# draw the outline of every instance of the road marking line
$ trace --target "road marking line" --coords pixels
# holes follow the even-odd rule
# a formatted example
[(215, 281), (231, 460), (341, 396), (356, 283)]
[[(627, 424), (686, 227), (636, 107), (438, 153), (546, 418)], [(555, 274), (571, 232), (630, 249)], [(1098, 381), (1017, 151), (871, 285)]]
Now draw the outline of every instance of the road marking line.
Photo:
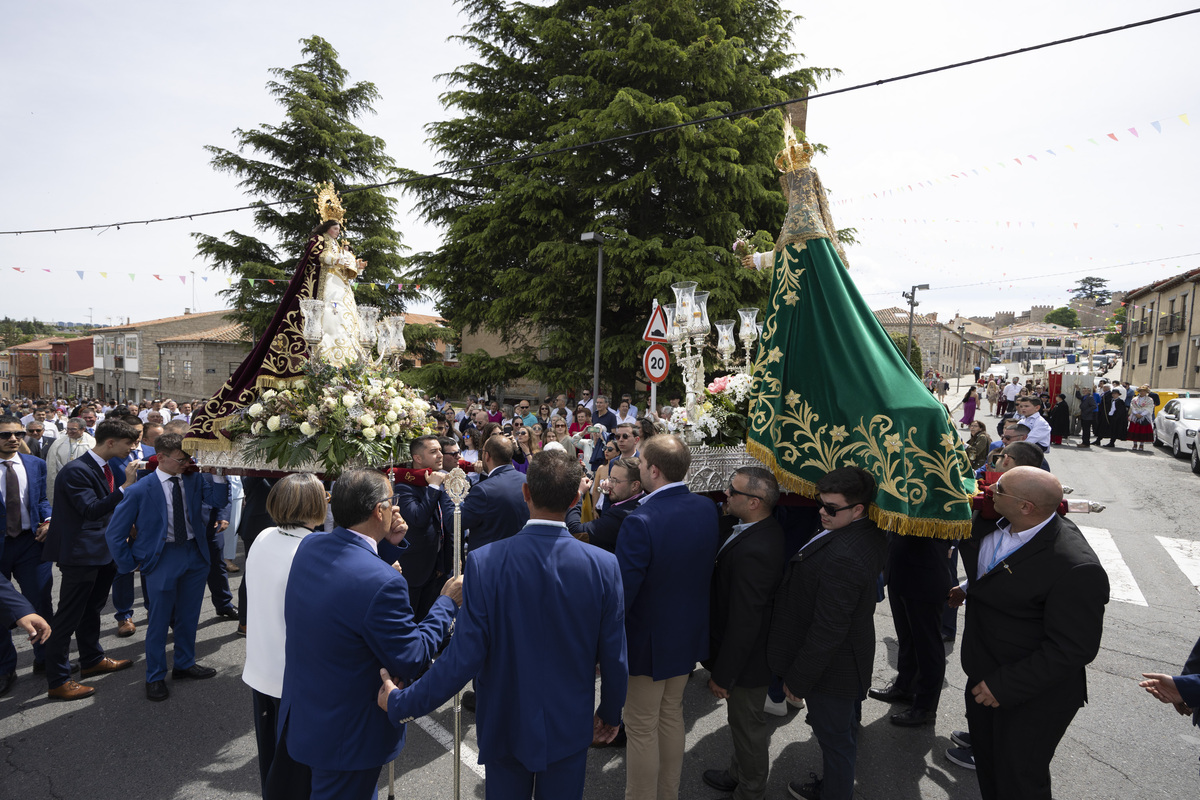
[[(421, 717), (415, 720), (416, 724), (444, 747), (448, 752), (453, 753), (454, 747), (454, 735), (429, 717)], [(476, 774), (481, 779), (485, 779), (485, 767), (477, 763), (478, 756), (476, 752), (464, 742), (461, 746), (461, 754), (460, 759), (462, 763)]]
[(1200, 590), (1200, 542), (1182, 539), (1173, 539), (1160, 536), (1155, 536), (1160, 544), (1165, 548), (1193, 586)]
[(1079, 528), (1100, 560), (1108, 575), (1110, 586), (1110, 599), (1148, 607), (1146, 599), (1137, 584), (1128, 565), (1124, 560), (1111, 534), (1107, 529), (1088, 527), (1080, 525)]

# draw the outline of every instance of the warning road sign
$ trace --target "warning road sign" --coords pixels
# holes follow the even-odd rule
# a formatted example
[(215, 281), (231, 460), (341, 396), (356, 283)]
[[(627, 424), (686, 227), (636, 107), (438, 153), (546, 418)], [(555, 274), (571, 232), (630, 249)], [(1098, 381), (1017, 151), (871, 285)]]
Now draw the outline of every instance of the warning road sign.
[(665, 313), (662, 306), (656, 304), (647, 326), (643, 335), (643, 339), (648, 342), (667, 343), (667, 322)]

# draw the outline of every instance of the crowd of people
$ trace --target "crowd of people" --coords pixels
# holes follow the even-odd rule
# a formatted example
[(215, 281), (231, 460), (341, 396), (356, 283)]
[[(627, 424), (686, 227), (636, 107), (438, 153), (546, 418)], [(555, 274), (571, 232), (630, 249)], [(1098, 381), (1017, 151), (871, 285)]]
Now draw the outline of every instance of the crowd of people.
[[(815, 500), (784, 499), (772, 471), (751, 465), (733, 471), (723, 492), (705, 496), (689, 491), (690, 449), (624, 397), (613, 410), (606, 397), (484, 404), (472, 398), (459, 409), (436, 397), (436, 433), (413, 440), (409, 468), (345, 473), (330, 485), (310, 475), (244, 479), (237, 500), (227, 479), (198, 472), (182, 447), (183, 408), (153, 403), (137, 410), (84, 404), (66, 414), (48, 404), (10, 404), (0, 421), (6, 535), (0, 559), (2, 620), (25, 628), (34, 643), (34, 673), (44, 673), (49, 698), (70, 701), (96, 693), (87, 678), (134, 666), (107, 656), (100, 643), (101, 616), (111, 597), (120, 636), (133, 634), (133, 575), (140, 574), (145, 609), (146, 698), (163, 702), (174, 684), (216, 674), (195, 659), (195, 635), (206, 584), (218, 614), (236, 620), (247, 639), (243, 680), (251, 687), (262, 792), (266, 798), (374, 798), (381, 768), (401, 752), (408, 720), (431, 712), (459, 693), (474, 719), (488, 797), (583, 797), (588, 747), (624, 746), (627, 798), (678, 798), (684, 750), (683, 692), (699, 663), (708, 670), (707, 690), (724, 701), (732, 745), (728, 763), (704, 771), (704, 783), (732, 798), (764, 798), (771, 766), (768, 716), (803, 707), (821, 753), (820, 771), (787, 784), (796, 798), (852, 798), (862, 700), (902, 704), (889, 721), (907, 729), (932, 724), (941, 702), (946, 642), (957, 635), (956, 605), (967, 605), (960, 652), (967, 677), (966, 730), (954, 731), (946, 758), (975, 772), (984, 798), (1049, 798), (1053, 751), (1086, 697), (1085, 667), (1097, 654), (1109, 588), (1104, 570), (1065, 512), (1062, 488), (1045, 463), (1055, 422), (1043, 419), (1040, 386), (983, 387), (1013, 409), (993, 444), (981, 419), (971, 419), (968, 452), (982, 479), (970, 537), (957, 543), (885, 533), (870, 519), (876, 479), (856, 466), (834, 469), (819, 482)], [(900, 650), (894, 680), (873, 688), (876, 604), (887, 596)], [(223, 531), (233, 525), (248, 549), (236, 607), (223, 576)], [(1189, 680), (1148, 673), (1146, 690), (1184, 710)], [(457, 550), (447, 474), (464, 467), (471, 483), (460, 507), (462, 550)], [(0, 636), (0, 692), (16, 681), (16, 653), (8, 636)], [(51, 426), (59, 429), (44, 458), (21, 448)], [(72, 680), (70, 639), (77, 640), (82, 674)], [(57, 604), (52, 603), (51, 562), (61, 573)], [(1093, 406), (1097, 414), (1121, 396), (1109, 390)]]

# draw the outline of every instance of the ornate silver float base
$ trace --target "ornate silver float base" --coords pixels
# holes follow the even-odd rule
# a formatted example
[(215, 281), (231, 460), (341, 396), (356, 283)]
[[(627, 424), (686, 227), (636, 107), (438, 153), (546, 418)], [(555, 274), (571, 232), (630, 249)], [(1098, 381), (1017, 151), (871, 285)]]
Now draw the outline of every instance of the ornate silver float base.
[[(316, 461), (307, 461), (300, 464), (286, 467), (274, 461), (267, 461), (252, 453), (245, 444), (238, 442), (231, 451), (200, 450), (192, 455), (201, 470), (219, 472), (224, 474), (266, 477), (280, 476), (290, 473), (312, 473), (322, 477), (325, 473), (325, 465)], [(370, 468), (366, 462), (356, 460), (346, 464), (344, 470)]]
[(693, 492), (723, 492), (728, 486), (729, 478), (736, 469), (743, 466), (763, 466), (762, 463), (748, 454), (744, 445), (721, 447), (710, 447), (706, 445), (693, 445), (688, 447), (691, 453), (691, 465), (687, 480), (688, 487)]

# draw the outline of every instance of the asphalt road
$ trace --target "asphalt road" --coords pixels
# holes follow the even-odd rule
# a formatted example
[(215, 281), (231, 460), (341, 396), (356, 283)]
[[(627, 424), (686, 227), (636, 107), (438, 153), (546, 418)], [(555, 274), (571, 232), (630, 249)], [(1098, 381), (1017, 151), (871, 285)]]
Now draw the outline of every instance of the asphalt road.
[[(1142, 454), (1122, 450), (1053, 448), (1049, 458), (1056, 474), (1080, 496), (1106, 503), (1105, 513), (1073, 517), (1101, 542), (1110, 534), (1113, 555), (1106, 565), (1123, 598), (1109, 602), (1102, 651), (1088, 671), (1090, 704), (1079, 713), (1059, 749), (1052, 769), (1057, 798), (1190, 798), (1200, 795), (1197, 776), (1200, 733), (1169, 707), (1157, 703), (1136, 686), (1140, 671), (1177, 672), (1200, 631), (1200, 574), (1186, 575), (1179, 562), (1200, 561), (1196, 522), (1200, 518), (1199, 477), (1161, 448)], [(216, 679), (193, 683), (170, 681), (171, 699), (154, 705), (144, 698), (143, 629), (130, 639), (117, 639), (110, 615), (106, 615), (104, 644), (112, 656), (136, 659), (135, 668), (88, 681), (98, 688), (93, 698), (67, 703), (47, 700), (44, 681), (32, 675), (29, 645), (19, 642), (18, 682), (10, 694), (0, 699), (0, 799), (85, 798), (92, 800), (256, 798), (258, 786), (250, 692), (239, 677), (245, 648), (234, 623), (217, 618), (206, 599), (197, 647), (200, 662), (219, 669)], [(977, 799), (974, 774), (945, 760), (951, 730), (963, 728), (963, 676), (954, 647), (948, 645), (947, 681), (936, 725), (914, 730), (897, 728), (888, 722), (889, 706), (865, 700), (859, 751), (857, 797), (872, 799)], [(454, 719), (447, 707), (408, 728), (408, 742), (396, 764), (397, 797), (450, 798), (453, 758), (448, 749)], [(700, 779), (703, 769), (724, 766), (731, 750), (723, 706), (706, 691), (707, 672), (698, 669), (685, 692), (687, 743), (681, 797), (716, 798)], [(787, 798), (786, 783), (820, 771), (819, 750), (801, 711), (773, 722), (772, 767), (768, 798)], [(622, 798), (625, 775), (623, 750), (592, 750), (586, 798)], [(877, 610), (876, 684), (881, 685), (894, 675), (895, 636), (886, 602)], [(483, 797), (482, 768), (475, 765), (473, 716), (464, 712), (467, 734), (461, 796)], [(381, 798), (386, 797), (387, 769), (381, 775)]]

